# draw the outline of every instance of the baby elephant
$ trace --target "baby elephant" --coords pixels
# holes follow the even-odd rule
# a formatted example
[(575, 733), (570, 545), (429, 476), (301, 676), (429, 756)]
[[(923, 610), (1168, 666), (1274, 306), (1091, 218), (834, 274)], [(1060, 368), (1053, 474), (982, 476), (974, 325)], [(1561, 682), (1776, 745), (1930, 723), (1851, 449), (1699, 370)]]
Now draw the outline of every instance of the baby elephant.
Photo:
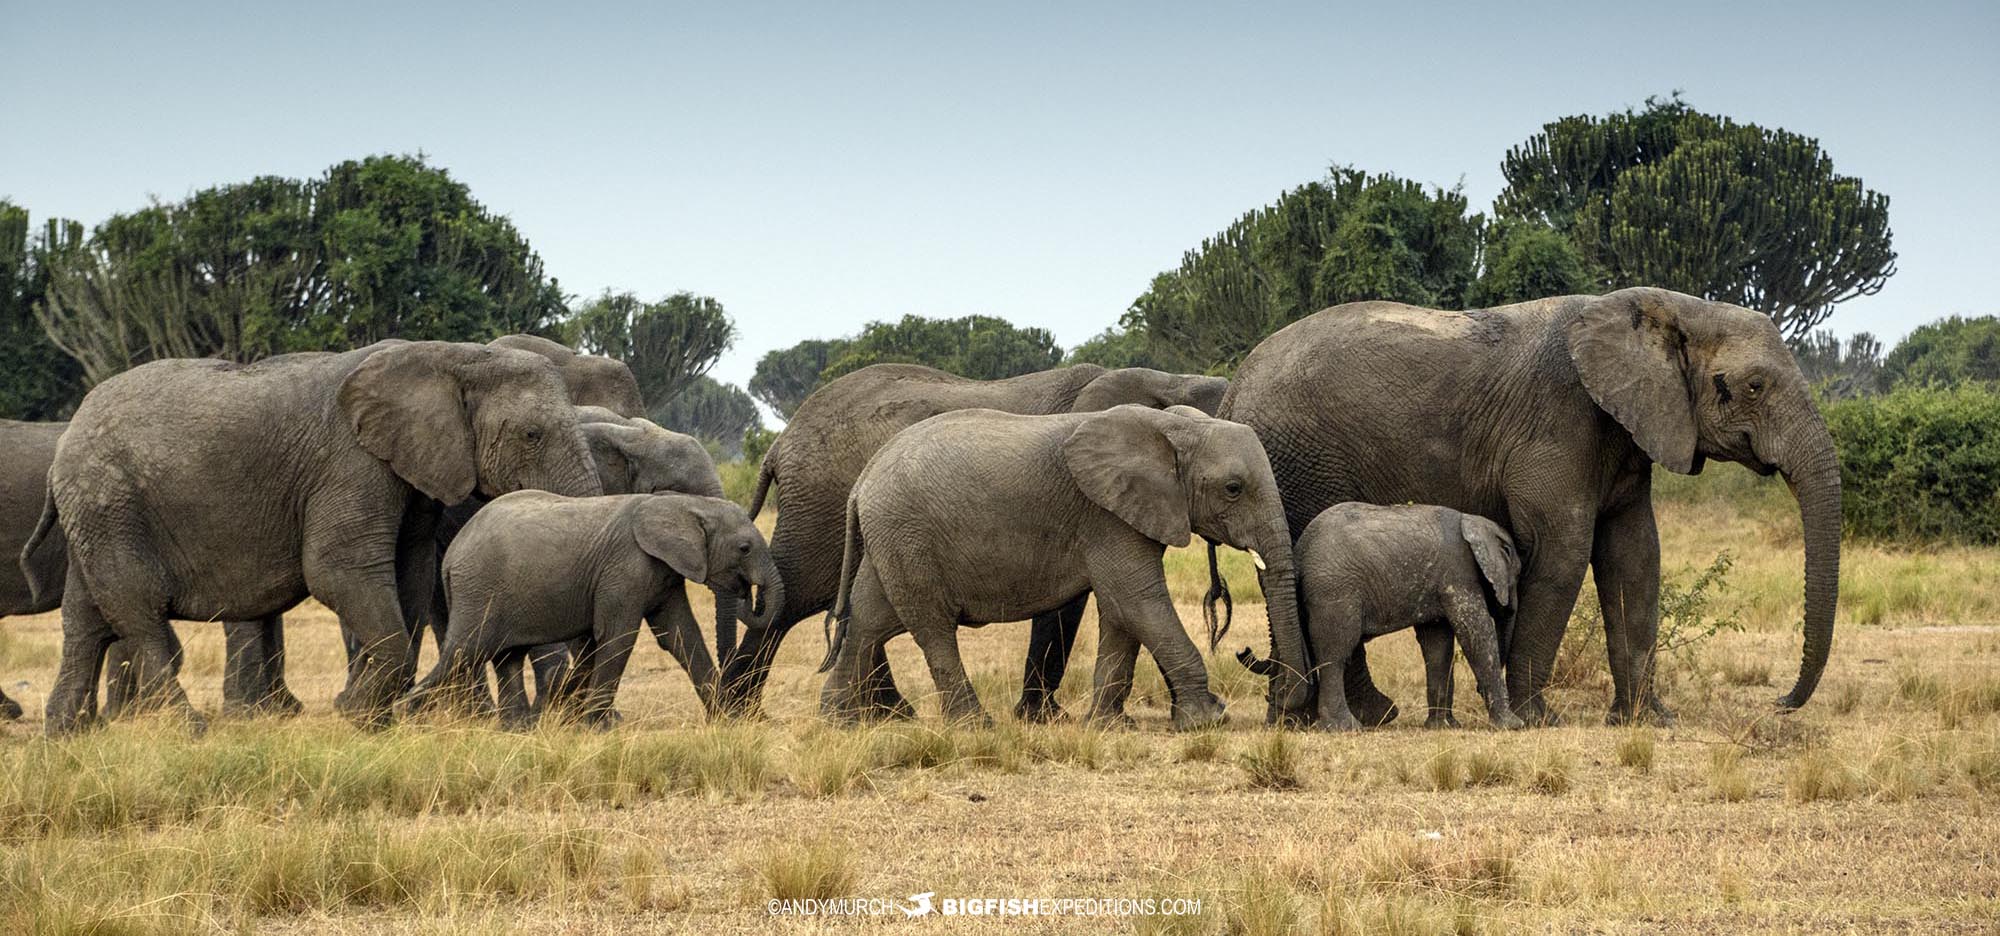
[[(1294, 546), (1311, 648), (1318, 665), (1317, 724), (1326, 730), (1356, 730), (1361, 726), (1348, 708), (1342, 665), (1364, 640), (1415, 626), (1426, 663), (1430, 728), (1456, 724), (1452, 716), (1452, 636), (1464, 647), (1494, 726), (1512, 730), (1524, 725), (1510, 708), (1501, 667), (1501, 635), (1496, 619), (1510, 626), (1520, 562), (1510, 535), (1491, 520), (1442, 507), (1418, 505), (1380, 506), (1349, 502), (1328, 508), (1309, 523)], [(1238, 656), (1255, 672), (1266, 672), (1273, 666), (1245, 649)]]
[[(716, 672), (684, 592), (687, 580), (705, 584), (720, 594), (742, 596), (757, 588), (756, 613), (766, 614), (783, 592), (764, 540), (740, 506), (718, 498), (673, 494), (573, 498), (525, 490), (497, 498), (472, 517), (445, 554), (442, 571), (449, 607), (449, 625), (438, 665), (412, 690), (405, 703), (414, 714), (445, 693), (471, 694), (489, 662), (500, 661), (516, 676), (501, 681), (503, 694), (520, 695), (519, 657), (534, 647), (583, 638), (576, 678), (581, 681), (580, 714), (592, 724), (604, 725), (617, 718), (612, 702), (644, 617), (660, 643), (687, 671), (705, 710), (714, 711)], [(503, 698), (502, 709), (514, 722), (525, 719), (525, 699)]]

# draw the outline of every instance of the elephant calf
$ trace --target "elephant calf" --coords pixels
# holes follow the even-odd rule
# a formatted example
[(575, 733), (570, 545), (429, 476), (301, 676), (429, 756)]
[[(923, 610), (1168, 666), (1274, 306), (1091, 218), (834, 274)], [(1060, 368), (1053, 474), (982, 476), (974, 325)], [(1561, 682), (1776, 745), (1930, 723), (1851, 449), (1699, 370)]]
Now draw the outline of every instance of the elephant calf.
[(842, 623), (823, 668), (833, 668), (822, 695), (822, 711), (836, 719), (851, 719), (866, 707), (886, 673), (883, 644), (906, 629), (923, 651), (949, 719), (985, 719), (958, 654), (956, 627), (1027, 618), (1064, 607), (1088, 591), (1099, 601), (1101, 648), (1093, 717), (1114, 718), (1130, 684), (1131, 666), (1105, 668), (1102, 662), (1147, 647), (1160, 665), (1171, 692), (1173, 724), (1182, 730), (1221, 722), (1224, 706), (1208, 688), (1206, 666), (1183, 627), (1167, 590), (1162, 561), (1165, 548), (1188, 544), (1191, 533), (1259, 553), (1278, 670), (1271, 689), (1281, 700), (1303, 695), (1304, 648), (1297, 617), (1291, 541), (1264, 450), (1250, 429), (1180, 406), (1164, 411), (1128, 404), (1098, 413), (1024, 416), (989, 410), (965, 410), (934, 416), (898, 434), (871, 459), (847, 501), (845, 557), (834, 617)]
[(674, 494), (573, 498), (526, 490), (494, 499), (468, 521), (447, 551), (442, 568), (450, 615), (439, 662), (405, 699), (410, 712), (421, 711), (443, 693), (470, 693), (489, 662), (500, 662), (503, 717), (516, 725), (529, 719), (519, 671), (521, 657), (533, 648), (583, 638), (576, 678), (581, 681), (581, 715), (594, 725), (613, 722), (616, 690), (644, 617), (661, 645), (687, 670), (705, 710), (714, 711), (716, 671), (686, 598), (686, 581), (701, 582), (721, 594), (741, 596), (755, 587), (760, 611), (783, 594), (766, 544), (741, 507), (722, 499)]
[[(1520, 564), (1511, 535), (1489, 519), (1442, 507), (1421, 505), (1380, 506), (1348, 501), (1326, 509), (1306, 526), (1294, 548), (1311, 647), (1315, 660), (1346, 661), (1364, 640), (1415, 626), (1426, 663), (1430, 727), (1452, 726), (1452, 635), (1466, 651), (1494, 726), (1514, 730), (1525, 724), (1511, 709), (1501, 668), (1503, 629), (1495, 621), (1510, 622)], [(1348, 706), (1341, 665), (1335, 662), (1319, 667), (1317, 725), (1325, 730), (1356, 730), (1361, 726)], [(1238, 655), (1253, 671), (1264, 672), (1272, 666), (1245, 649)]]

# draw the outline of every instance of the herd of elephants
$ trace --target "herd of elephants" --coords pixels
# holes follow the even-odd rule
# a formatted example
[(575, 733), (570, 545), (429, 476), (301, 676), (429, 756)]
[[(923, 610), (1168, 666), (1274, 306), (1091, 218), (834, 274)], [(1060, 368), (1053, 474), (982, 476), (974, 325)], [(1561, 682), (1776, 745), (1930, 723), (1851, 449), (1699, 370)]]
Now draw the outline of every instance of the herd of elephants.
[[(949, 719), (985, 719), (958, 652), (958, 626), (1033, 619), (1017, 717), (1050, 720), (1087, 598), (1096, 595), (1100, 631), (1088, 717), (1119, 723), (1142, 646), (1161, 667), (1176, 728), (1212, 726), (1225, 714), (1166, 587), (1164, 550), (1208, 541), (1210, 650), (1230, 626), (1216, 546), (1248, 550), (1267, 604), (1270, 655), (1238, 654), (1268, 685), (1267, 720), (1337, 730), (1388, 723), (1399, 710), (1371, 681), (1363, 642), (1413, 627), (1427, 668), (1429, 723), (1450, 725), (1453, 643), (1465, 651), (1495, 727), (1552, 723), (1542, 695), (1587, 569), (1595, 576), (1614, 687), (1609, 720), (1673, 717), (1652, 688), (1661, 561), (1651, 491), (1653, 464), (1690, 474), (1715, 458), (1786, 478), (1804, 530), (1804, 651), (1786, 709), (1809, 700), (1829, 655), (1837, 594), (1841, 521), (1839, 464), (1804, 377), (1770, 319), (1751, 310), (1659, 289), (1639, 288), (1460, 313), (1370, 301), (1329, 308), (1274, 332), (1244, 358), (1231, 379), (1083, 364), (989, 382), (906, 364), (877, 364), (827, 382), (802, 403), (763, 461), (749, 510), (730, 502), (702, 445), (649, 422), (627, 366), (527, 335), (482, 344), (392, 340), (344, 352), (288, 354), (248, 364), (180, 358), (147, 363), (94, 386), (68, 423), (0, 423), (0, 547), (20, 556), (20, 575), (0, 575), (0, 615), (62, 610), (62, 659), (44, 713), (51, 736), (141, 708), (174, 707), (201, 723), (178, 680), (182, 649), (169, 621), (221, 621), (227, 638), (224, 714), (299, 711), (285, 681), (283, 613), (312, 596), (338, 616), (350, 666), (335, 708), (366, 726), (439, 703), (525, 723), (557, 703), (595, 725), (616, 719), (615, 692), (643, 623), (688, 673), (709, 714), (755, 712), (780, 643), (801, 619), (829, 612), (822, 713), (839, 721), (914, 713), (890, 672), (883, 645), (905, 631), (918, 643)], [(713, 659), (685, 594), (690, 581), (716, 594)], [(440, 644), (436, 669), (417, 679), (417, 647), (427, 628)], [(752, 521), (771, 497), (779, 511), (768, 544)]]

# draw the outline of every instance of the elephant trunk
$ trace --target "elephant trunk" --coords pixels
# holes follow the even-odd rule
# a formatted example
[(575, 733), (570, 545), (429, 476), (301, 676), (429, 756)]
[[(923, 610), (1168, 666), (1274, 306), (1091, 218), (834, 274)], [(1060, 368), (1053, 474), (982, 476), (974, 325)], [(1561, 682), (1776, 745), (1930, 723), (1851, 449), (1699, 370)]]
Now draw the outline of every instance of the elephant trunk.
[(753, 628), (761, 630), (768, 627), (778, 610), (785, 603), (785, 586), (774, 560), (767, 551), (751, 573), (750, 581), (754, 589), (754, 598), (743, 620)]
[(1277, 711), (1288, 712), (1302, 711), (1309, 703), (1309, 678), (1310, 668), (1298, 606), (1298, 592), (1291, 540), (1281, 509), (1274, 508), (1275, 518), (1256, 550), (1263, 566), (1259, 576), (1266, 604), (1275, 674), (1271, 676), (1270, 699)]
[(1803, 531), (1804, 553), (1804, 643), (1801, 667), (1794, 688), (1778, 702), (1783, 709), (1803, 707), (1815, 690), (1829, 656), (1837, 604), (1842, 521), (1840, 465), (1831, 438), (1817, 412), (1810, 410), (1793, 424), (1801, 427), (1782, 442), (1772, 461), (1789, 484), (1799, 505)]

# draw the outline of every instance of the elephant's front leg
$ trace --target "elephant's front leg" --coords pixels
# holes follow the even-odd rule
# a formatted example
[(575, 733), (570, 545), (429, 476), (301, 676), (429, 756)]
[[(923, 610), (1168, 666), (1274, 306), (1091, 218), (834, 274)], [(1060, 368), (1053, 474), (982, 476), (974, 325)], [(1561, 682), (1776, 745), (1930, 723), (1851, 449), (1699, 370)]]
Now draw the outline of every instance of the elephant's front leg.
[(684, 585), (677, 584), (670, 586), (658, 605), (646, 620), (658, 644), (674, 658), (689, 676), (705, 713), (712, 717), (718, 712), (717, 671), (704, 642), (686, 595)]
[(1092, 592), (1098, 597), (1100, 621), (1129, 631), (1154, 657), (1170, 690), (1173, 724), (1177, 730), (1197, 730), (1226, 722), (1225, 706), (1209, 688), (1207, 671), (1201, 656), (1179, 618), (1167, 588), (1158, 545), (1148, 542), (1121, 548), (1109, 547), (1091, 560)]
[[(591, 649), (580, 664), (589, 666), (589, 682), (583, 714), (586, 724), (599, 728), (611, 727), (621, 720), (615, 706), (617, 690), (635, 644), (642, 615), (638, 603), (620, 599), (600, 603), (596, 615)], [(694, 645), (701, 646), (698, 631)]]
[[(1461, 593), (1447, 609), (1451, 626), (1475, 675), (1478, 690), (1486, 700), (1489, 718), (1494, 727), (1511, 730), (1524, 727), (1524, 721), (1514, 713), (1509, 704), (1506, 685), (1501, 669), (1496, 624), (1488, 613), (1483, 595), (1474, 598)], [(1446, 669), (1449, 676), (1449, 663), (1447, 655)]]
[(276, 714), (288, 716), (298, 714), (304, 707), (289, 690), (284, 680), (285, 657), (282, 614), (255, 620), (224, 622), (227, 663), (225, 668), (223, 709), (226, 714), (235, 715)]
[(1033, 623), (1024, 674), (1022, 695), (1015, 709), (1016, 718), (1030, 722), (1050, 722), (1061, 718), (1064, 713), (1054, 697), (1064, 678), (1068, 661), (1088, 598), (1086, 593), (1056, 611), (1036, 616)]
[(1660, 570), (1659, 539), (1649, 495), (1615, 513), (1605, 515), (1598, 523), (1591, 562), (1600, 600), (1609, 661), (1614, 683), (1614, 698), (1607, 716), (1607, 724), (1623, 724), (1640, 714), (1637, 705), (1640, 698), (1661, 722), (1670, 725), (1675, 717), (1659, 698), (1654, 678), (1659, 606)]
[(1126, 628), (1108, 622), (1100, 612), (1098, 647), (1092, 682), (1092, 703), (1088, 718), (1091, 723), (1132, 728), (1136, 723), (1124, 708), (1132, 686), (1141, 644)]

